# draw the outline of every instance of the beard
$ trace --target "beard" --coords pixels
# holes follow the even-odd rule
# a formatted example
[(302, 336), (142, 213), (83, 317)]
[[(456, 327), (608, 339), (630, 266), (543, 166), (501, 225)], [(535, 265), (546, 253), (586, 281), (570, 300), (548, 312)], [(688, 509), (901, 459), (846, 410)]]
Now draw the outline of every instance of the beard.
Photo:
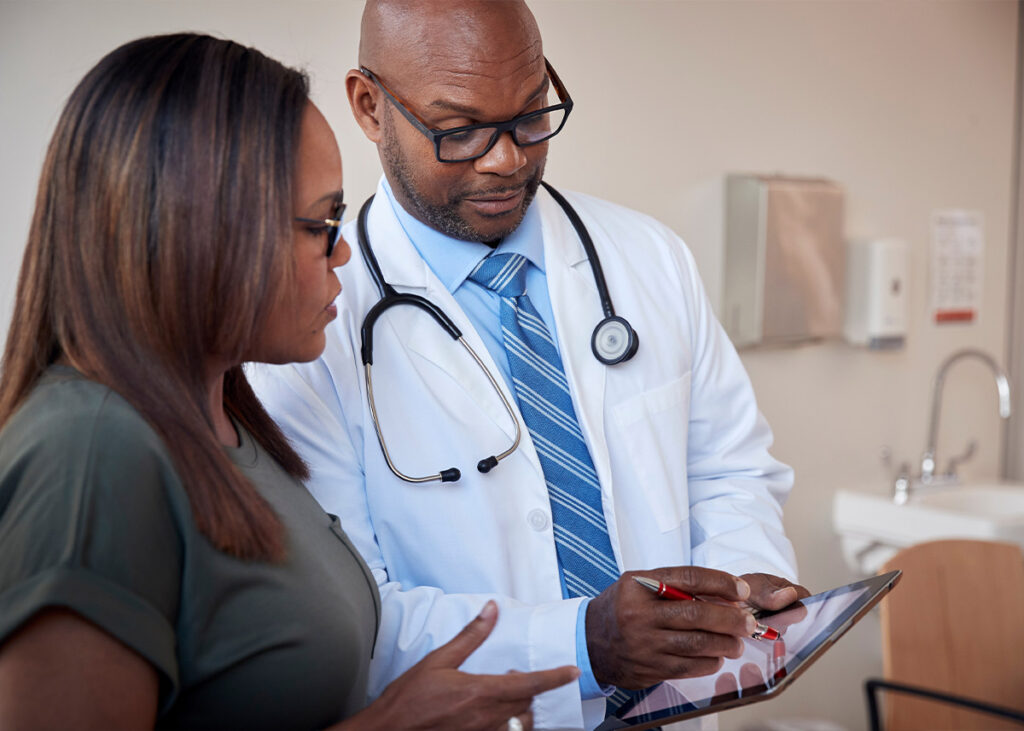
[[(507, 185), (485, 190), (449, 191), (442, 203), (429, 200), (416, 185), (412, 169), (399, 143), (394, 127), (394, 118), (389, 109), (382, 122), (381, 153), (391, 184), (396, 186), (411, 208), (410, 213), (434, 229), (450, 237), (461, 240), (495, 244), (513, 232), (520, 224), (539, 187), (544, 171), (543, 158), (526, 180), (515, 185)], [(523, 200), (517, 210), (493, 216), (509, 219), (505, 226), (494, 232), (484, 234), (459, 213), (459, 206), (467, 198), (513, 193), (524, 188)]]

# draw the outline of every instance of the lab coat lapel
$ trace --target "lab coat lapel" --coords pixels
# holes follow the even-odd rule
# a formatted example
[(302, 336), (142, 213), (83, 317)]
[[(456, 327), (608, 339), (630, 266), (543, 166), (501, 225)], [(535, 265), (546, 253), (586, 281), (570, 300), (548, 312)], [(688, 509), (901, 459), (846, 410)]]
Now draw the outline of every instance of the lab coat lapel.
[[(522, 454), (538, 473), (543, 474), (514, 396), (509, 390), (489, 352), (460, 306), (418, 253), (395, 216), (382, 190), (378, 188), (378, 195), (370, 211), (368, 225), (371, 240), (385, 278), (397, 291), (419, 294), (439, 306), (460, 330), (466, 343), (473, 349), (494, 378), (513, 410), (521, 426), (521, 447), (510, 459)], [(407, 348), (430, 362), (461, 385), (476, 405), (511, 441), (514, 437), (514, 427), (504, 406), (486, 376), (461, 344), (454, 340), (437, 324), (424, 319), (421, 326), (407, 328), (397, 335)], [(383, 316), (378, 326), (391, 326)], [(422, 318), (430, 318), (425, 312)]]
[[(546, 275), (563, 366), (575, 397), (574, 402), (578, 420), (590, 447), (591, 457), (605, 493), (610, 491), (611, 472), (604, 426), (605, 383), (607, 370), (593, 355), (590, 345), (591, 335), (602, 314), (599, 297), (587, 256), (577, 234), (562, 209), (547, 192), (542, 190), (536, 197), (541, 206)], [(608, 525), (615, 545), (613, 525)]]

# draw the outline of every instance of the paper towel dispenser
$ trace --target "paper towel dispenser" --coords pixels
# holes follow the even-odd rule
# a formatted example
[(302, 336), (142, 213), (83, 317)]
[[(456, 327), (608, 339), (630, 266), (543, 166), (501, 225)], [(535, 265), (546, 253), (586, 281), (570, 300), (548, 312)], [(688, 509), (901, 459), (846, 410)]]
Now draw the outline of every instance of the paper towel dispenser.
[(774, 343), (781, 344), (841, 336), (843, 323), (844, 252), (843, 245), (843, 191), (839, 185), (824, 179), (735, 174), (726, 176), (725, 267), (722, 320), (736, 347)]

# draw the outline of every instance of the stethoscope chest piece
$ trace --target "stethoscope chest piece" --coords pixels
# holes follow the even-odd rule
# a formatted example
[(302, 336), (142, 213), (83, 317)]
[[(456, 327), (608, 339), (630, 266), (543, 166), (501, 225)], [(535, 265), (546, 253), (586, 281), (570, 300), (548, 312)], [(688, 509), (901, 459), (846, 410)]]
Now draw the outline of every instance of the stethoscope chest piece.
[(609, 316), (604, 319), (596, 326), (592, 336), (591, 346), (594, 356), (605, 365), (613, 365), (628, 360), (634, 356), (638, 349), (639, 340), (637, 334), (624, 318), (617, 316)]
[(616, 315), (608, 290), (600, 260), (590, 235), (577, 212), (559, 192), (547, 183), (541, 183), (563, 210), (573, 226), (587, 255), (600, 299), (604, 317), (595, 328), (591, 340), (591, 349), (596, 359), (603, 364), (611, 366), (629, 360), (637, 353), (639, 340), (635, 331), (625, 318)]

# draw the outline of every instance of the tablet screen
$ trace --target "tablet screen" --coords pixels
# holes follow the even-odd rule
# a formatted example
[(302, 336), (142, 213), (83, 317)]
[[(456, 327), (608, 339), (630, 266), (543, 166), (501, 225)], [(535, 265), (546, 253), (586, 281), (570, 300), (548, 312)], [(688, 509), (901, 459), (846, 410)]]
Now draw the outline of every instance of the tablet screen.
[(883, 596), (898, 578), (899, 571), (888, 574), (843, 586), (809, 597), (781, 611), (759, 615), (759, 621), (780, 631), (781, 639), (774, 641), (744, 639), (744, 653), (740, 658), (726, 659), (721, 669), (714, 674), (700, 677), (666, 681), (652, 688), (621, 708), (614, 718), (608, 718), (598, 731), (642, 727), (716, 711), (772, 696), (808, 665)]

